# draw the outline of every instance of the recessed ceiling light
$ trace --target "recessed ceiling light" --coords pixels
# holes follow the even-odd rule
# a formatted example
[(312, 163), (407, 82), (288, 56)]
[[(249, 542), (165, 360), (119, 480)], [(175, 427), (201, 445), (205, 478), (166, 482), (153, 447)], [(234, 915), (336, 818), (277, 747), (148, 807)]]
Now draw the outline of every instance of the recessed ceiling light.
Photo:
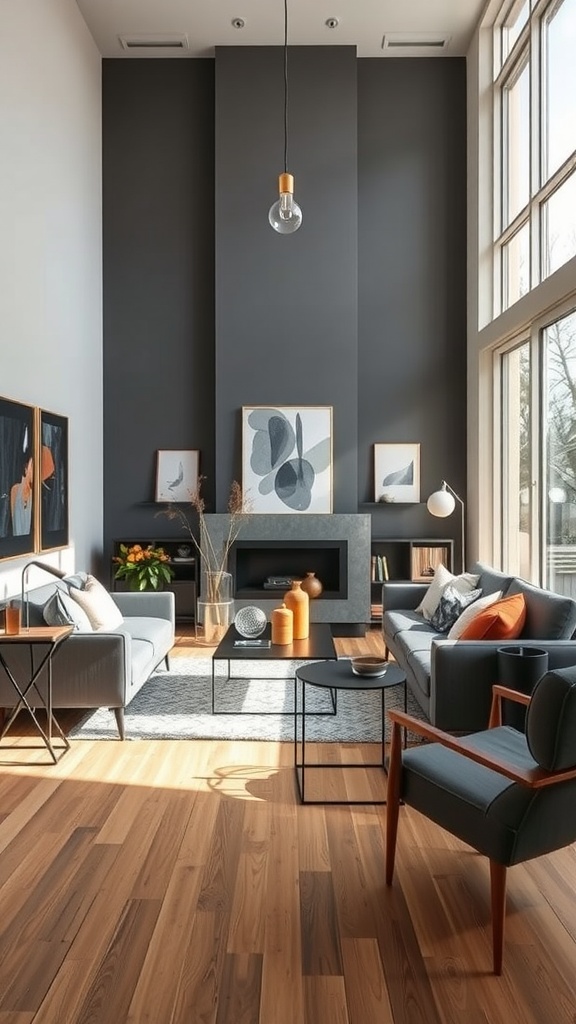
[(231, 23), (233, 27), (237, 29), (241, 29), (245, 27), (245, 20), (240, 17), (233, 18)]
[(331, 17), (326, 20), (325, 24), (328, 28), (333, 29), (337, 28), (339, 24), (339, 19), (335, 17)]

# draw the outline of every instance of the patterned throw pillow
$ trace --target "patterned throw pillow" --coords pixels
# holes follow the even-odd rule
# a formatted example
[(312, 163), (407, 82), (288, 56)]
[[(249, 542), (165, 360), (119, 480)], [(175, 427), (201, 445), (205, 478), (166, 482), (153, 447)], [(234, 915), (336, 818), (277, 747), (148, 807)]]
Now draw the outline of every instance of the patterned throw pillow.
[(468, 593), (476, 587), (479, 579), (479, 575), (468, 573), (463, 573), (455, 577), (444, 565), (440, 564), (437, 568), (431, 583), (423, 599), (415, 610), (421, 614), (425, 620), (431, 621), (433, 615), (439, 606), (441, 596), (448, 585), (452, 586), (461, 593)]
[(439, 604), (430, 621), (431, 626), (438, 632), (447, 632), (460, 616), (463, 610), (479, 598), (482, 593), (482, 589), (477, 589), (463, 593), (450, 584), (444, 588)]

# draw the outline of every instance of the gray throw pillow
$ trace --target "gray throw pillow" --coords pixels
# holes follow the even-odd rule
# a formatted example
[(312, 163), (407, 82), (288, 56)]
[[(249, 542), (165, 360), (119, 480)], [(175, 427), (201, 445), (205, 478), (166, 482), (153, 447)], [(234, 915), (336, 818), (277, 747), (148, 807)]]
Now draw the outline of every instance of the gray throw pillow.
[(438, 632), (447, 632), (457, 620), (464, 609), (470, 605), (482, 595), (482, 589), (476, 589), (464, 594), (451, 585), (444, 588), (439, 604), (430, 621), (430, 625)]
[(44, 621), (49, 625), (54, 626), (73, 625), (77, 632), (94, 632), (86, 612), (70, 596), (67, 590), (58, 586), (53, 594), (46, 603), (43, 610)]

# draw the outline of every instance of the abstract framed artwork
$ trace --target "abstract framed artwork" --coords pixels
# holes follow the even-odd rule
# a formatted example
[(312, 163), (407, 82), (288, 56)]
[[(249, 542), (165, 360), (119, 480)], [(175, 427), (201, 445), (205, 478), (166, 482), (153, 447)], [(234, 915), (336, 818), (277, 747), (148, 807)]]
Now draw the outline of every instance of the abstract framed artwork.
[(192, 496), (198, 491), (199, 479), (199, 450), (157, 450), (157, 464), (155, 498), (155, 502), (190, 502)]
[(34, 407), (0, 397), (0, 558), (10, 558), (33, 553), (36, 549), (37, 513), (36, 489), (34, 482), (36, 458), (36, 416)]
[(67, 546), (69, 542), (69, 488), (68, 477), (69, 455), (68, 420), (65, 416), (39, 409), (39, 440), (38, 469), (40, 537), (40, 551), (46, 551)]
[(420, 443), (375, 443), (374, 448), (374, 481), (375, 489), (374, 500), (377, 502), (420, 503)]
[(332, 406), (257, 406), (242, 408), (242, 482), (246, 511), (257, 513), (332, 513)]

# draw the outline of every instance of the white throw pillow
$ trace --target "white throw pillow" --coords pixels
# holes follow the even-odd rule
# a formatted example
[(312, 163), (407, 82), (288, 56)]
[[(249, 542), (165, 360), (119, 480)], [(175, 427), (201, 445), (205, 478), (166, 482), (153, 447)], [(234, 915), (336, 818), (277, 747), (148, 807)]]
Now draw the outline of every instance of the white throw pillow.
[(475, 588), (480, 576), (465, 572), (455, 577), (442, 563), (435, 570), (433, 579), (423, 599), (416, 609), (427, 621), (431, 619), (439, 604), (444, 588), (449, 584), (462, 594), (466, 594)]
[(498, 591), (480, 598), (464, 610), (450, 629), (447, 635), (447, 639), (452, 640), (459, 639), (461, 635), (470, 623), (481, 611), (502, 598), (502, 591)]
[(71, 588), (70, 595), (86, 613), (93, 629), (112, 630), (122, 625), (123, 617), (117, 605), (102, 585), (95, 577), (88, 575), (85, 586), (82, 590)]

